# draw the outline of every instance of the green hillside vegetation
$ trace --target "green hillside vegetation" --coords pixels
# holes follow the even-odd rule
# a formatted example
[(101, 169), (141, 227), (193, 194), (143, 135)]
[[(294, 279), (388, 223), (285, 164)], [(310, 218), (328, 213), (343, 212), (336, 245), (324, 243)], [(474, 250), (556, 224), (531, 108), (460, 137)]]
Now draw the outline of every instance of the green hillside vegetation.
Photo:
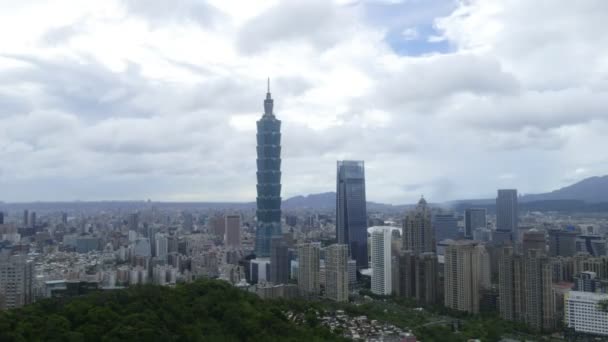
[(269, 301), (263, 301), (254, 295), (235, 288), (224, 282), (215, 280), (204, 280), (171, 288), (151, 285), (137, 286), (122, 290), (102, 291), (81, 297), (66, 299), (46, 299), (20, 309), (0, 312), (0, 341), (200, 341), (343, 341), (344, 339), (315, 324), (298, 326), (287, 319), (279, 306)]

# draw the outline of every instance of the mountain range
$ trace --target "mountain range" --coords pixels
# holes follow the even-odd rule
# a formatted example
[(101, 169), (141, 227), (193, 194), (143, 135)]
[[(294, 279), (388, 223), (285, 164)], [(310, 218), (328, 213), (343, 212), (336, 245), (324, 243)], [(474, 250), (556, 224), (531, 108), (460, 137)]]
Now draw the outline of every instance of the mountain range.
[[(588, 204), (608, 203), (608, 175), (604, 176), (594, 177), (587, 178), (571, 185), (546, 193), (522, 195), (519, 199), (519, 203), (559, 201), (563, 204), (569, 203), (571, 204), (584, 202)], [(335, 208), (336, 192), (327, 192), (325, 193), (313, 194), (306, 196), (297, 196), (286, 199), (283, 203), (284, 209), (307, 208), (314, 209)], [(394, 205), (374, 202), (368, 202), (368, 210), (378, 210), (389, 209), (400, 210), (412, 206), (413, 204)], [(473, 199), (452, 201), (446, 204), (459, 206), (457, 205), (461, 203), (466, 203), (470, 205), (491, 205), (495, 203), (495, 198), (487, 199)]]

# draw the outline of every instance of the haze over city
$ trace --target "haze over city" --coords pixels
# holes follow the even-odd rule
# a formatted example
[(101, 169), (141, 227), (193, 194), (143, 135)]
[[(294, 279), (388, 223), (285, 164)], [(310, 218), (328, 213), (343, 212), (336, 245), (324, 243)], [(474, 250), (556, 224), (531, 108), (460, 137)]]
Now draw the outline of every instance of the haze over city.
[(493, 198), (496, 188), (518, 188), (522, 194), (550, 191), (590, 176), (608, 174), (608, 159), (602, 153), (607, 143), (608, 75), (605, 17), (608, 3), (601, 1), (458, 1), (439, 0), (370, 1), (194, 1), (0, 1), (0, 118), (0, 201), (130, 200), (145, 199), (172, 201), (253, 201), (255, 197), (255, 121), (259, 118), (269, 76), (277, 117), (282, 121), (283, 197), (335, 190), (336, 159), (366, 160), (367, 199), (387, 203), (415, 203), (422, 193), (436, 201), (470, 198)]

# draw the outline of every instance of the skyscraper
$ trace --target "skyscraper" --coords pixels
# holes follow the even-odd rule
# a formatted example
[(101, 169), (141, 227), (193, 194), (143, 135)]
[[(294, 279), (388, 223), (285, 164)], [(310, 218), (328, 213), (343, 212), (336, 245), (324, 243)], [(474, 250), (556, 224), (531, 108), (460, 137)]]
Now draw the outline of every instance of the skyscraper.
[(357, 268), (359, 269), (368, 267), (367, 234), (367, 218), (364, 163), (363, 161), (337, 161), (336, 227), (337, 239), (339, 244), (345, 244), (349, 246), (349, 251), (351, 258), (357, 262)]
[(289, 250), (287, 244), (282, 236), (276, 236), (271, 239), (271, 247), (270, 270), (270, 282), (277, 284), (287, 284), (289, 279)]
[(225, 218), (225, 232), (224, 243), (227, 247), (231, 247), (238, 248), (241, 246), (241, 219), (240, 215), (227, 215)]
[(473, 239), (473, 235), (476, 228), (487, 228), (486, 213), (486, 209), (480, 208), (470, 208), (465, 210), (465, 222), (464, 237), (467, 239)]
[(372, 277), (371, 282), (371, 289), (373, 293), (380, 295), (390, 295), (392, 292), (392, 266), (391, 268), (392, 255), (391, 250), (392, 228), (376, 227), (376, 229), (372, 231), (371, 236), (372, 241), (371, 246)]
[(517, 232), (518, 224), (518, 206), (517, 189), (499, 189), (496, 200), (496, 230), (493, 241), (498, 244), (510, 243), (513, 239), (513, 234)]
[(23, 215), (23, 227), (28, 227), (29, 217), (29, 211), (26, 209), (25, 208)]
[(273, 101), (269, 88), (264, 103), (264, 113), (261, 119), (257, 121), (257, 225), (255, 247), (255, 253), (257, 257), (269, 257), (270, 253), (271, 237), (281, 235), (281, 173), (280, 169), (281, 165), (281, 135), (280, 131), (281, 125), (281, 121), (276, 118), (273, 112)]
[(306, 243), (298, 245), (298, 288), (301, 295), (305, 297), (316, 297), (320, 291), (320, 282), (319, 278), (320, 268), (320, 243)]
[(168, 252), (168, 239), (166, 235), (162, 233), (156, 233), (155, 236), (155, 248), (156, 256), (158, 259), (166, 261), (167, 260)]
[(327, 247), (325, 255), (326, 279), (325, 294), (328, 299), (339, 301), (348, 301), (349, 289), (348, 255), (348, 246), (343, 244), (334, 244), (328, 247)]

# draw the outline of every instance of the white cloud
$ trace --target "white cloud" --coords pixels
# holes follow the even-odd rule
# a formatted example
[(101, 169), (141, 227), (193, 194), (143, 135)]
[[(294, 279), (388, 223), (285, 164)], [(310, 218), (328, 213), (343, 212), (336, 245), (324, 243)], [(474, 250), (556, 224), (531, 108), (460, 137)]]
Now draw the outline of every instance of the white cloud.
[[(482, 0), (462, 1), (450, 15), (428, 22), (435, 4), (423, 13), (425, 22), (409, 20), (403, 38), (419, 40), (418, 25), (434, 25), (438, 33), (426, 39), (431, 42), (446, 41), (451, 51), (417, 56), (398, 56), (384, 39), (390, 28), (381, 19), (367, 21), (368, 1), (286, 1), (180, 0), (175, 2), (127, 0), (85, 2), (76, 0), (34, 1), (0, 1), (0, 139), (0, 151), (3, 161), (0, 177), (3, 200), (139, 199), (250, 200), (255, 197), (255, 122), (261, 114), (266, 77), (270, 76), (277, 116), (283, 121), (284, 196), (334, 190), (336, 158), (365, 159), (369, 200), (398, 203), (413, 202), (424, 192), (431, 201), (492, 196), (496, 187), (515, 186), (527, 193), (549, 190), (564, 185), (564, 175), (573, 178), (608, 173), (608, 157), (603, 157), (608, 125), (608, 39), (602, 32), (608, 7), (604, 1), (570, 1)], [(396, 4), (381, 1), (374, 4), (404, 11), (403, 18), (411, 14), (407, 6), (421, 6), (419, 1)]]

